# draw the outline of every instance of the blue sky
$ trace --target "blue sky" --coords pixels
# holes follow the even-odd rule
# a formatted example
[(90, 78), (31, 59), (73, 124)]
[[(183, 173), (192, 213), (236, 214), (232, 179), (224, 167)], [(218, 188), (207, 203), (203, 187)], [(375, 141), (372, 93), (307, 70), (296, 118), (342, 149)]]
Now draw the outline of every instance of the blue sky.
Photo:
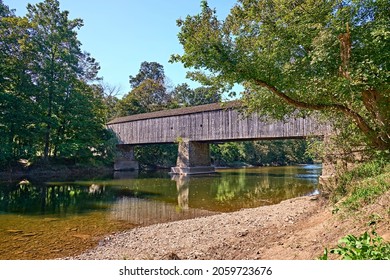
[[(103, 77), (105, 82), (111, 85), (120, 87), (123, 95), (130, 90), (128, 79), (129, 75), (136, 75), (142, 61), (157, 62), (164, 66), (165, 73), (173, 86), (185, 82), (194, 87), (198, 85), (184, 78), (187, 70), (179, 63), (172, 64), (168, 63), (171, 54), (182, 53), (182, 48), (178, 41), (177, 36), (179, 29), (176, 25), (176, 19), (199, 13), (201, 0), (86, 0), (60, 0), (62, 10), (68, 10), (71, 18), (82, 18), (85, 24), (78, 32), (83, 50), (89, 52), (100, 63), (101, 69), (99, 75)], [(227, 15), (236, 2), (235, 0), (208, 0), (210, 7), (216, 8), (221, 18)], [(26, 7), (28, 3), (34, 4), (43, 1), (33, 0), (4, 0), (2, 1), (12, 9), (16, 9), (17, 16), (22, 16), (26, 14)]]

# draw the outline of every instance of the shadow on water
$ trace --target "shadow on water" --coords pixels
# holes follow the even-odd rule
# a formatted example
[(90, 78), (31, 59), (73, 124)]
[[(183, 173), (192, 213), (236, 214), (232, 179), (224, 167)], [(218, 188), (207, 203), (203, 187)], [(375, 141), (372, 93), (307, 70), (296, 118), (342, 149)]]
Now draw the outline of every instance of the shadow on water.
[(245, 208), (274, 204), (290, 198), (318, 193), (318, 177), (321, 172), (321, 166), (313, 165), (311, 166), (247, 168), (237, 169), (222, 169), (214, 174), (187, 177), (181, 176), (170, 176), (166, 170), (155, 172), (122, 172), (112, 174), (111, 178), (63, 182), (43, 182), (31, 179), (14, 182), (0, 182), (0, 242), (7, 245), (0, 247), (0, 259), (34, 259), (51, 258), (74, 254), (95, 245), (98, 239), (109, 233), (134, 227), (216, 214), (222, 212), (234, 211)]

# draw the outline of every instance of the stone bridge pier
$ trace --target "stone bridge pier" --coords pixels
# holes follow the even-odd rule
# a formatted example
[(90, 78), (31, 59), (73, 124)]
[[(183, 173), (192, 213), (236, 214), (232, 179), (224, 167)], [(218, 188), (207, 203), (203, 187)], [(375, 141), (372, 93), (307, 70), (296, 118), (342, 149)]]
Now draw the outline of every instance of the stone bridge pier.
[(210, 151), (209, 143), (196, 141), (191, 141), (188, 139), (181, 139), (178, 145), (178, 156), (176, 166), (171, 168), (171, 173), (174, 174), (191, 175), (196, 174), (211, 173), (215, 172), (215, 168), (211, 166)]
[(118, 154), (115, 160), (114, 166), (114, 170), (117, 171), (128, 171), (137, 170), (139, 169), (139, 165), (138, 161), (135, 160), (134, 153), (134, 145), (124, 144), (119, 144), (121, 145), (117, 145), (118, 153)]

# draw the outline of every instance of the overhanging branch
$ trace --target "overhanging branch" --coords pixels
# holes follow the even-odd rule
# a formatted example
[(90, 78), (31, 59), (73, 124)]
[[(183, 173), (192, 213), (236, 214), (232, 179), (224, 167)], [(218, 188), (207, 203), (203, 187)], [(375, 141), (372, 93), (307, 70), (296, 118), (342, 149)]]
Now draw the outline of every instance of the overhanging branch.
[(252, 82), (256, 85), (267, 89), (287, 103), (297, 108), (301, 108), (305, 109), (321, 111), (330, 110), (334, 110), (342, 113), (350, 118), (354, 120), (359, 129), (379, 148), (383, 148), (389, 146), (383, 140), (376, 136), (375, 132), (368, 124), (361, 115), (344, 105), (340, 104), (314, 104), (297, 100), (292, 98), (283, 92), (279, 90), (274, 86), (267, 83), (261, 80), (253, 79)]

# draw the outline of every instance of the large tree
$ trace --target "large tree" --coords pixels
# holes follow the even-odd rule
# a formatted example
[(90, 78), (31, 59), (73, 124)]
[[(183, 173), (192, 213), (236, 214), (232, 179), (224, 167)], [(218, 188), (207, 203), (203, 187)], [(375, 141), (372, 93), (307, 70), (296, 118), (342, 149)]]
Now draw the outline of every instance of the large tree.
[(38, 102), (45, 117), (43, 118), (44, 128), (44, 148), (43, 155), (46, 160), (56, 149), (55, 144), (63, 135), (67, 121), (65, 115), (69, 112), (68, 108), (79, 75), (82, 76), (82, 69), (79, 67), (82, 56), (76, 30), (82, 27), (82, 19), (69, 20), (68, 16), (69, 12), (60, 10), (59, 1), (55, 0), (47, 0), (32, 6), (30, 3), (27, 7), (28, 12), (27, 17), (32, 26), (30, 39), (33, 50), (35, 53), (35, 59), (32, 65), (32, 78), (40, 93), (36, 97)]
[(168, 90), (166, 84), (166, 79), (163, 66), (156, 62), (146, 62), (146, 61), (141, 64), (139, 71), (136, 76), (131, 76), (129, 81), (132, 88), (132, 90), (119, 101), (117, 105), (117, 116), (123, 116), (156, 111), (171, 108), (172, 104), (172, 95)]
[(32, 27), (27, 20), (23, 18), (16, 17), (10, 9), (0, 1), (0, 107), (0, 163), (10, 162), (11, 159), (25, 157), (29, 154), (33, 153), (37, 148), (35, 144), (39, 138), (38, 135), (38, 127), (35, 125), (39, 117), (39, 111), (34, 97), (36, 92), (35, 87), (30, 77), (29, 67), (35, 56), (30, 51), (31, 47), (28, 41), (29, 36), (28, 29)]
[(141, 63), (139, 71), (136, 76), (129, 76), (129, 82), (131, 87), (134, 88), (138, 87), (142, 83), (146, 80), (151, 80), (163, 85), (165, 83), (165, 79), (166, 79), (163, 65), (160, 64), (156, 62), (149, 62), (145, 61)]
[(184, 55), (172, 55), (172, 61), (182, 62), (185, 66), (196, 70), (189, 75), (194, 79), (214, 85), (225, 86), (239, 83), (245, 86), (244, 98), (249, 109), (257, 110), (271, 116), (284, 117), (297, 111), (319, 112), (331, 119), (338, 120), (346, 127), (355, 127), (374, 149), (390, 150), (390, 91), (389, 87), (390, 35), (390, 26), (389, 0), (332, 0), (328, 1), (304, 0), (239, 0), (225, 20), (219, 20), (215, 10), (210, 8), (206, 1), (202, 1), (202, 13), (177, 21), (181, 28), (178, 37), (184, 49)]
[(31, 25), (29, 39), (32, 51), (35, 57), (31, 65), (31, 77), (37, 90), (36, 100), (41, 110), (41, 123), (43, 134), (43, 156), (46, 160), (50, 157), (81, 157), (80, 155), (91, 155), (93, 144), (98, 139), (95, 134), (99, 130), (103, 129), (103, 123), (96, 106), (96, 97), (91, 93), (91, 89), (88, 83), (96, 79), (99, 68), (98, 63), (87, 53), (80, 49), (81, 43), (78, 39), (77, 32), (83, 25), (82, 19), (69, 19), (69, 11), (61, 11), (59, 0), (45, 0), (44, 2), (27, 6), (28, 13), (27, 18)]
[(199, 87), (192, 90), (186, 82), (175, 87), (172, 93), (173, 97), (179, 106), (185, 106), (183, 107), (192, 106), (207, 104), (219, 102), (221, 101), (221, 94), (219, 90), (212, 87)]
[(96, 86), (92, 86), (91, 82), (96, 80), (99, 67), (98, 63), (87, 53), (80, 49), (81, 44), (78, 39), (77, 31), (82, 25), (82, 19), (69, 19), (69, 11), (61, 11), (59, 0), (46, 0), (35, 5), (27, 5), (28, 13), (26, 17), (17, 17), (0, 1), (0, 73), (0, 164), (11, 162), (23, 158), (27, 159), (44, 158), (47, 162), (49, 158), (62, 158), (85, 161), (107, 155), (107, 150), (104, 149), (104, 141), (110, 141), (111, 134), (104, 128), (107, 116), (107, 106), (104, 102), (104, 97)]

